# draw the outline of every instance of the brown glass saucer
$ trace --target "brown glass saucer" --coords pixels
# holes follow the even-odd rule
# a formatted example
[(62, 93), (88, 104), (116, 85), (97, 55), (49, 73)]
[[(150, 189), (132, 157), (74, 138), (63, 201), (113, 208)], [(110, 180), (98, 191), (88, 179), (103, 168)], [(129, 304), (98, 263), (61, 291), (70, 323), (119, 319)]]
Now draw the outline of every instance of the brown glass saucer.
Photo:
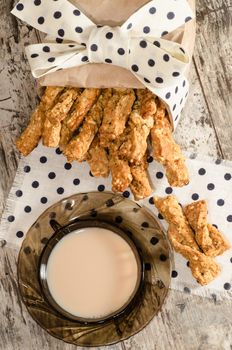
[[(29, 312), (35, 321), (52, 335), (66, 342), (81, 346), (99, 346), (113, 344), (128, 338), (138, 332), (146, 326), (158, 312), (166, 299), (170, 284), (172, 267), (172, 252), (166, 237), (154, 215), (147, 209), (130, 200), (126, 199), (122, 196), (106, 192), (91, 192), (74, 195), (55, 204), (49, 208), (40, 216), (29, 230), (20, 250), (18, 262), (18, 280), (20, 293)], [(96, 220), (119, 230), (131, 240), (138, 251), (142, 264), (142, 276), (140, 286), (130, 302), (123, 310), (109, 318), (95, 322), (87, 322), (79, 320), (74, 320), (63, 314), (46, 298), (40, 279), (40, 264), (43, 253), (54, 236), (54, 229), (61, 233), (65, 227), (86, 221), (96, 221)]]

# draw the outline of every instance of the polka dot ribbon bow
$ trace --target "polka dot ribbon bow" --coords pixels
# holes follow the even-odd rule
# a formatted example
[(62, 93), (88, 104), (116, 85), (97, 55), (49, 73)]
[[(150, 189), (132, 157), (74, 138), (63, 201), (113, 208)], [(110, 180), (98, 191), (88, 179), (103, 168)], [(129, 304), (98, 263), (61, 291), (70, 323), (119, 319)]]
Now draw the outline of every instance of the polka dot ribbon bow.
[(154, 0), (149, 2), (132, 15), (121, 27), (98, 26), (76, 7), (66, 0), (21, 0), (15, 7), (11, 13), (30, 25), (48, 35), (46, 44), (37, 44), (26, 47), (26, 52), (32, 71), (33, 76), (37, 78), (59, 70), (91, 63), (103, 63), (116, 65), (128, 69), (147, 87), (167, 103), (175, 125), (187, 97), (188, 89), (188, 81), (183, 77), (189, 63), (189, 58), (182, 47), (177, 43), (163, 39), (162, 36), (174, 30), (193, 18), (193, 14), (187, 0)]

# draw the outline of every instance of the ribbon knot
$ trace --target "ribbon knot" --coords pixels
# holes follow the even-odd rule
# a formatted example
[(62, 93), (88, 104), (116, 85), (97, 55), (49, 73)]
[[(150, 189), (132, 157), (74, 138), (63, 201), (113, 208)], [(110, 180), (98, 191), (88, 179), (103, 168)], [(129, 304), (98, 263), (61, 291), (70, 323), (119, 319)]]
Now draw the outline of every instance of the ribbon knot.
[(90, 63), (104, 63), (117, 65), (128, 69), (129, 42), (128, 33), (123, 30), (119, 27), (114, 27), (114, 28), (107, 26), (103, 26), (101, 27), (95, 27), (91, 30), (87, 44), (87, 52), (88, 59)]

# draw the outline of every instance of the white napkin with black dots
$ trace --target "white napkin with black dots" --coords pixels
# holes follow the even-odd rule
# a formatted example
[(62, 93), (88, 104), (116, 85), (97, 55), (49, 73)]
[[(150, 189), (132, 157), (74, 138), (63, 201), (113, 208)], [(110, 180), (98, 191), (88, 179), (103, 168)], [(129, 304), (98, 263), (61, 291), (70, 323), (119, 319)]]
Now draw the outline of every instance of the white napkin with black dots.
[[(59, 150), (49, 149), (39, 145), (30, 156), (21, 160), (6, 206), (0, 229), (0, 239), (6, 240), (7, 244), (12, 244), (19, 248), (28, 230), (42, 212), (50, 206), (61, 199), (79, 192), (100, 191), (111, 190), (111, 179), (93, 178), (88, 165), (84, 163), (80, 164), (76, 162), (71, 165), (66, 160)], [(177, 196), (180, 203), (184, 205), (199, 199), (207, 199), (209, 209), (209, 222), (217, 226), (224, 234), (232, 246), (232, 162), (218, 160), (214, 161), (207, 158), (192, 156), (187, 160), (191, 180), (189, 185), (183, 188), (171, 188), (168, 184), (161, 165), (149, 158), (150, 165), (149, 170), (155, 189), (153, 195), (164, 196), (172, 193)], [(222, 271), (219, 277), (207, 286), (202, 287), (197, 284), (192, 276), (186, 260), (180, 255), (175, 253), (175, 266), (172, 272), (172, 281), (171, 288), (204, 296), (210, 296), (214, 295), (230, 297), (232, 293), (232, 248), (216, 259), (222, 267)], [(153, 204), (153, 198), (151, 197), (139, 203), (148, 207), (157, 215), (163, 226), (167, 228), (166, 223)], [(122, 194), (127, 198), (133, 198), (129, 190)], [(157, 244), (156, 240), (152, 239), (150, 244)], [(161, 260), (167, 258), (163, 256)]]

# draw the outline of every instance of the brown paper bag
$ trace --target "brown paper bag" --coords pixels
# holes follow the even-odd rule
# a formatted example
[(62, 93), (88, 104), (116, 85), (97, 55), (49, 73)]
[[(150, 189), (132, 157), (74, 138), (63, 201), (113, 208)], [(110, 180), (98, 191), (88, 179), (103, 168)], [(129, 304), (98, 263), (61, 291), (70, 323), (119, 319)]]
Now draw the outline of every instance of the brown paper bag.
[[(138, 88), (144, 88), (143, 84), (128, 70), (116, 66), (104, 64), (90, 64), (55, 72), (45, 76), (40, 79), (39, 82), (42, 86), (66, 86), (87, 87), (100, 88), (115, 87)], [(116, 26), (121, 25), (137, 10), (150, 1), (144, 0), (69, 0), (81, 10), (95, 23), (101, 25), (105, 25)], [(195, 21), (193, 20), (164, 37), (165, 38), (180, 43), (188, 53), (190, 57), (192, 57), (195, 39)], [(187, 0), (194, 12), (195, 10), (195, 0)]]

